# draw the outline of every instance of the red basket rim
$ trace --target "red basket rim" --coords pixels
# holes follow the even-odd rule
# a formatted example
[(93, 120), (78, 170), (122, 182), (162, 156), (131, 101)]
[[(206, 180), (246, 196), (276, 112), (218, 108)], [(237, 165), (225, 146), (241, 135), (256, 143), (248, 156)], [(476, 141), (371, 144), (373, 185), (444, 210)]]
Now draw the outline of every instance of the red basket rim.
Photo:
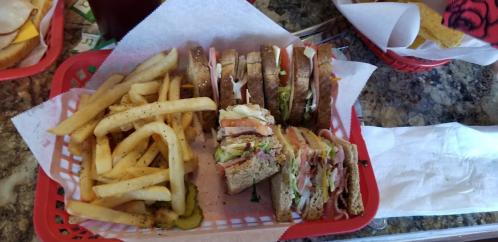
[[(405, 57), (398, 54), (390, 50), (388, 50), (385, 52), (363, 34), (357, 29), (356, 30), (360, 37), (373, 53), (375, 54), (382, 60), (387, 64), (399, 70), (408, 71), (425, 71), (433, 68), (439, 66), (443, 65), (451, 61), (451, 59), (437, 60), (430, 60), (422, 58), (409, 56), (410, 57)], [(396, 61), (404, 65), (408, 66), (412, 66), (415, 68), (397, 68), (388, 62)]]
[(28, 67), (0, 70), (0, 81), (4, 81), (11, 80), (34, 75), (39, 73), (45, 70), (54, 63), (62, 51), (63, 43), (64, 19), (64, 5), (65, 1), (59, 0), (55, 7), (49, 31), (50, 31), (50, 39), (48, 43), (46, 43), (49, 47), (47, 51), (40, 61), (36, 64)]

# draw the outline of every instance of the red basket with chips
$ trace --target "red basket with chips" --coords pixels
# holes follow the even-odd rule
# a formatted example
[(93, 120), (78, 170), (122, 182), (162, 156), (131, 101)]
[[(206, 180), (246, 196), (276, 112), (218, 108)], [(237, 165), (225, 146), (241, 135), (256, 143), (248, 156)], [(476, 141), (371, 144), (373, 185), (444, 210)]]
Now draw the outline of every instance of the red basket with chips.
[(64, 18), (64, 5), (65, 1), (59, 0), (56, 5), (54, 11), (51, 22), (45, 37), (45, 42), (47, 46), (46, 52), (43, 56), (38, 63), (31, 66), (19, 68), (13, 68), (4, 70), (0, 70), (0, 81), (4, 81), (11, 80), (34, 75), (41, 72), (45, 70), (54, 63), (60, 54), (63, 46)]
[(395, 69), (408, 72), (418, 72), (427, 71), (436, 67), (444, 65), (452, 60), (451, 59), (439, 60), (438, 61), (415, 57), (405, 57), (401, 56), (390, 50), (388, 50), (385, 52), (365, 36), (361, 32), (357, 30), (357, 32), (365, 44), (369, 47), (372, 52), (376, 55), (384, 62), (388, 65)]

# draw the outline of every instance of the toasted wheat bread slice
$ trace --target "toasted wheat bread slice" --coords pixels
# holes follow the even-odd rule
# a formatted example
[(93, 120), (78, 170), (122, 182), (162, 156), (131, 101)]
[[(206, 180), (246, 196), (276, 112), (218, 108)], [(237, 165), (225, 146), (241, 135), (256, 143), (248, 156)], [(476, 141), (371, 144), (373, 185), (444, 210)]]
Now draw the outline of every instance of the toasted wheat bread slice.
[(229, 106), (234, 105), (234, 100), (233, 85), (232, 80), (235, 81), (238, 63), (238, 55), (237, 51), (233, 49), (229, 49), (222, 52), (220, 60), (222, 67), (220, 83), (220, 109), (225, 109)]
[(260, 50), (262, 62), (263, 77), (264, 83), (264, 90), (265, 106), (271, 113), (274, 117), (277, 124), (281, 122), (281, 116), (279, 108), (278, 88), (280, 84), (280, 80), (278, 76), (275, 55), (273, 48), (271, 44), (260, 45)]
[(247, 88), (250, 95), (250, 103), (259, 105), (261, 108), (265, 108), (264, 90), (263, 86), (264, 86), (263, 80), (262, 69), (261, 56), (260, 52), (252, 52), (247, 55), (247, 71), (248, 77)]
[(331, 57), (332, 53), (332, 44), (328, 43), (326, 44), (322, 44), (318, 46), (318, 53), (317, 53), (319, 77), (319, 89), (318, 106), (316, 110), (317, 114), (317, 129), (329, 129), (331, 121), (331, 106), (332, 84), (332, 61)]
[(279, 154), (273, 159), (264, 160), (254, 157), (240, 164), (235, 165), (230, 167), (225, 170), (227, 185), (227, 194), (235, 194), (239, 193), (252, 186), (254, 182), (258, 183), (263, 180), (270, 177), (276, 173), (280, 170), (279, 160), (285, 159), (284, 154)]
[(306, 98), (309, 88), (309, 82), (311, 74), (311, 65), (310, 60), (304, 53), (304, 47), (295, 47), (293, 53), (293, 61), (294, 69), (293, 67), (294, 75), (293, 73), (294, 78), (292, 108), (291, 106), (289, 121), (292, 126), (302, 126), (303, 115), (305, 107), (307, 101)]
[(357, 146), (354, 144), (352, 144), (347, 141), (337, 137), (335, 137), (337, 141), (343, 148), (345, 154), (344, 167), (347, 168), (348, 174), (349, 174), (347, 182), (347, 191), (348, 192), (344, 191), (344, 198), (346, 198), (347, 205), (347, 209), (350, 214), (356, 215), (363, 214), (364, 208), (360, 191), (359, 178), (359, 171), (357, 162), (358, 160)]
[[(208, 62), (204, 51), (201, 46), (196, 46), (198, 47), (191, 48), (189, 52), (189, 60), (187, 66), (187, 83), (192, 84), (193, 86), (193, 91), (192, 95), (195, 97), (207, 97), (213, 99), (213, 91), (211, 82), (210, 71), (208, 66)], [(217, 117), (215, 111), (203, 111), (198, 113), (202, 128), (204, 132), (210, 132), (212, 128), (216, 128), (216, 123)]]

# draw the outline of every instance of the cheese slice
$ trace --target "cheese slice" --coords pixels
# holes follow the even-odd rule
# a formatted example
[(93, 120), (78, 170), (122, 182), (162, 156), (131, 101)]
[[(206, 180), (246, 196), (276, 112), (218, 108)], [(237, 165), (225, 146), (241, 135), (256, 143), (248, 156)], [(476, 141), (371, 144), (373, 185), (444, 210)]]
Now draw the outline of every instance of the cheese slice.
[(19, 32), (15, 39), (12, 42), (13, 44), (25, 41), (35, 37), (39, 35), (39, 33), (38, 31), (31, 20), (32, 19), (27, 20), (25, 24), (20, 27)]

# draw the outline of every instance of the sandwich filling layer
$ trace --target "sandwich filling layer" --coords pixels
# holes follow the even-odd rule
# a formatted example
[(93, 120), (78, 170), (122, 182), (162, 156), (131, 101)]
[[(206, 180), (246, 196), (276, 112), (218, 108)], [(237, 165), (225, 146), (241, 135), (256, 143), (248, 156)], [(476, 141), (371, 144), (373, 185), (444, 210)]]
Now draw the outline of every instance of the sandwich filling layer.
[(273, 135), (273, 126), (275, 122), (274, 119), (267, 110), (259, 107), (259, 105), (253, 105), (250, 104), (246, 105), (229, 106), (226, 110), (220, 110), (219, 120), (220, 126), (217, 137), (219, 141), (224, 137), (228, 136), (231, 137), (236, 137), (240, 135), (244, 135), (251, 134), (265, 137)]

